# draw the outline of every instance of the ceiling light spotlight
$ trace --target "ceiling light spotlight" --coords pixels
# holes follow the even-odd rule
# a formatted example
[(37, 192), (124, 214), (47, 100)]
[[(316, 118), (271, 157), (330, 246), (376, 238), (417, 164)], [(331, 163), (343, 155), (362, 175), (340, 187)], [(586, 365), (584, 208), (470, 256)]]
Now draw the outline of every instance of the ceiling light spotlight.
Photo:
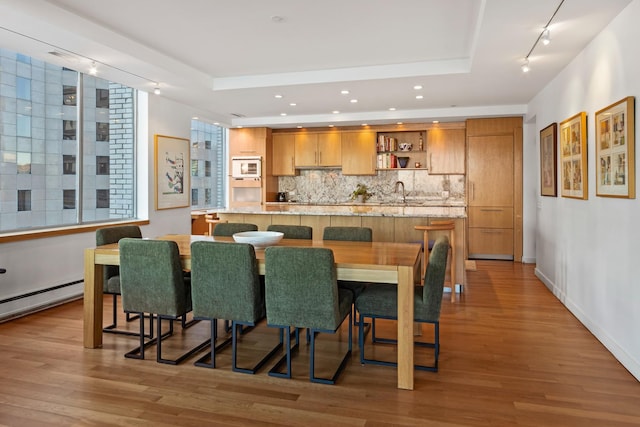
[(359, 101), (356, 99), (351, 99), (350, 102), (352, 103), (356, 103)]
[(89, 69), (89, 74), (92, 75), (96, 75), (97, 73), (97, 67), (95, 61), (92, 61), (91, 65)]
[(333, 110), (332, 113), (334, 114), (338, 114), (341, 112), (337, 110)]
[(155, 95), (160, 95), (161, 93), (159, 86), (159, 85), (157, 82), (153, 91)]
[(414, 90), (421, 90), (423, 88), (422, 85), (416, 85), (412, 88), (414, 88)]
[(342, 89), (341, 94), (345, 95), (350, 93), (349, 90), (343, 90)]
[(423, 99), (424, 98), (423, 95), (418, 95), (417, 94), (416, 99)]
[(293, 107), (297, 105), (296, 103), (290, 103), (289, 105)]
[(286, 114), (288, 113), (282, 113), (279, 115), (284, 116), (288, 115)]
[(395, 107), (391, 107), (387, 110), (392, 111), (396, 111), (396, 108)]
[(281, 94), (278, 94), (274, 95), (275, 98), (280, 99), (283, 97)]
[(529, 60), (527, 59), (526, 58), (521, 66), (522, 71), (525, 73), (529, 72), (530, 70), (529, 64)]
[(550, 31), (547, 27), (543, 32), (541, 38), (543, 45), (548, 45), (550, 42)]

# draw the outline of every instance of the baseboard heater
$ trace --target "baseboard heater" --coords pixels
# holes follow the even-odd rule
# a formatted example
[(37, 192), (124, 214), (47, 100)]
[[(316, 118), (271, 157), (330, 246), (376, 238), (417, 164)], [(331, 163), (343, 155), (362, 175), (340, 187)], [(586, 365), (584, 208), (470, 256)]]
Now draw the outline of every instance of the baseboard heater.
[[(34, 291), (0, 300), (0, 305), (47, 293), (68, 287), (79, 284), (84, 283), (83, 279), (74, 281)], [(79, 298), (79, 296), (73, 296), (60, 300), (54, 301), (30, 308), (18, 313), (14, 313), (5, 317), (0, 317), (0, 322), (27, 315), (44, 309), (62, 304)]]

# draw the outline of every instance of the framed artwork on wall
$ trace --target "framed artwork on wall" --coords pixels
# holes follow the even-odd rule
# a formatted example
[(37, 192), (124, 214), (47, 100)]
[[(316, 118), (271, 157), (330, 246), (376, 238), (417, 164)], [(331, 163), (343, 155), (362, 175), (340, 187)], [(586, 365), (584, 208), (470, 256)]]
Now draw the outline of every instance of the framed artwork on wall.
[(174, 137), (161, 135), (154, 135), (155, 157), (154, 165), (155, 175), (155, 204), (156, 210), (185, 207), (189, 207), (190, 181), (190, 173), (185, 173), (185, 171), (189, 172), (190, 162), (190, 144), (188, 139)]
[(540, 167), (541, 189), (541, 195), (556, 197), (557, 193), (557, 124), (553, 123), (540, 131)]
[(604, 197), (635, 198), (635, 154), (634, 97), (627, 97), (596, 112), (595, 120), (596, 132), (596, 195)]
[(581, 112), (560, 123), (560, 141), (561, 163), (561, 195), (565, 197), (587, 200), (588, 196), (587, 157), (587, 117), (585, 112)]

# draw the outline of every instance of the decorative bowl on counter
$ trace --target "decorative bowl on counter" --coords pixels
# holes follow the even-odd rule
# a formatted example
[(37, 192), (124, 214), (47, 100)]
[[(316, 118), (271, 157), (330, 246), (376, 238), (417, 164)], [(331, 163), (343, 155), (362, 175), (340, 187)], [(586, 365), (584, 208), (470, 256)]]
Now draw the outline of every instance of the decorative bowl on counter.
[(411, 151), (412, 149), (413, 144), (411, 143), (399, 143), (398, 146), (399, 150), (402, 151)]
[(235, 242), (242, 243), (248, 243), (253, 245), (257, 249), (261, 249), (270, 246), (274, 246), (282, 239), (284, 234), (282, 232), (268, 231), (249, 231), (245, 232), (241, 232), (233, 234), (233, 238)]
[(400, 167), (401, 168), (406, 168), (409, 160), (409, 157), (397, 157), (398, 164)]

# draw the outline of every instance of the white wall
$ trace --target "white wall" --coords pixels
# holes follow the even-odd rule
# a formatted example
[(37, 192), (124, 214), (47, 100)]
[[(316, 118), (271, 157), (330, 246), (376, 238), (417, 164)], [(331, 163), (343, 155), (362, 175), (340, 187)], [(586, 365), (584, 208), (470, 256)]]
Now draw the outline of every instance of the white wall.
[[(83, 279), (83, 248), (95, 246), (95, 231), (85, 233), (0, 244), (0, 266), (7, 269), (7, 273), (0, 276), (0, 300), (55, 286)], [(190, 139), (191, 117), (196, 116), (205, 117), (204, 113), (155, 95), (148, 96), (144, 93), (139, 93), (139, 102), (138, 157), (139, 189), (144, 189), (138, 193), (140, 218), (149, 218), (150, 224), (142, 227), (143, 236), (152, 237), (168, 233), (189, 234), (191, 229), (190, 207), (155, 211), (155, 205), (153, 172), (154, 174), (153, 141), (154, 133)], [(83, 283), (66, 288), (0, 305), (0, 318), (7, 317), (20, 312), (83, 294)]]
[(553, 122), (558, 123), (582, 111), (587, 113), (588, 143), (588, 201), (558, 197), (541, 197), (537, 188), (538, 200), (536, 245), (537, 275), (568, 308), (614, 355), (636, 378), (640, 379), (640, 270), (638, 259), (640, 252), (640, 204), (638, 200), (595, 197), (595, 112), (627, 96), (640, 97), (640, 59), (637, 55), (640, 30), (637, 19), (640, 15), (640, 0), (635, 0), (618, 16), (542, 91), (529, 104), (530, 116), (535, 117), (536, 133)]

